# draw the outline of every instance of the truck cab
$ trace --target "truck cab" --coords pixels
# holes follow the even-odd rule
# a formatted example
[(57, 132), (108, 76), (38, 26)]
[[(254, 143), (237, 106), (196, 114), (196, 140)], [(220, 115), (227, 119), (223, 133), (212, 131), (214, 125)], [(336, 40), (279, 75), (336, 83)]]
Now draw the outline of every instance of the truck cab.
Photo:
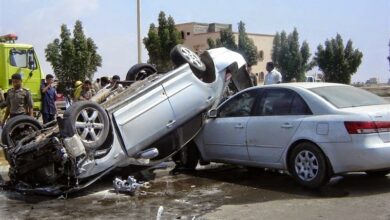
[(12, 88), (12, 82), (11, 78), (13, 74), (18, 73), (22, 75), (23, 87), (30, 90), (34, 103), (34, 112), (41, 110), (41, 93), (40, 88), (44, 75), (42, 71), (36, 54), (32, 45), (24, 44), (19, 44), (15, 43), (17, 36), (13, 34), (7, 34), (9, 35), (0, 36), (0, 87), (3, 91), (6, 98), (8, 89)]

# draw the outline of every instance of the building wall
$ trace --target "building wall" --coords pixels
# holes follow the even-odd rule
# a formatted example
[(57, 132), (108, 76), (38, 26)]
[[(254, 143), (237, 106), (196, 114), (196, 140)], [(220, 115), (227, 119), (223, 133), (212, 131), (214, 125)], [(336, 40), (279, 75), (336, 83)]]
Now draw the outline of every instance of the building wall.
[[(183, 40), (183, 44), (194, 51), (199, 54), (208, 49), (209, 49), (207, 42), (208, 37), (214, 40), (220, 37), (219, 31), (226, 27), (231, 29), (231, 25), (227, 24), (215, 24), (199, 23), (194, 22), (181, 24), (176, 25), (177, 30), (181, 33)], [(248, 37), (252, 39), (262, 57), (259, 57), (258, 64), (252, 67), (252, 73), (258, 73), (259, 77), (258, 76), (259, 82), (262, 82), (266, 73), (266, 63), (271, 61), (272, 44), (273, 44), (274, 35), (248, 33)], [(236, 41), (238, 43), (238, 33), (234, 33)], [(263, 72), (263, 74), (260, 73)]]

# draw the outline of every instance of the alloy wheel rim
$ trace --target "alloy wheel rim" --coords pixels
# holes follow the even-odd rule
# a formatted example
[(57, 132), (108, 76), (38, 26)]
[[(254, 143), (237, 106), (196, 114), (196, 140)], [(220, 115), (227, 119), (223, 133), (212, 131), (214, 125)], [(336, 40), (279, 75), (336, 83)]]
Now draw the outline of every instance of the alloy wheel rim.
[(76, 123), (75, 125), (77, 134), (78, 134), (83, 142), (94, 142), (98, 140), (102, 134), (104, 129), (103, 118), (99, 111), (93, 108), (86, 108), (79, 112), (76, 119)]
[(318, 174), (319, 170), (319, 165), (317, 157), (311, 151), (305, 150), (300, 152), (299, 152), (295, 159), (295, 169), (296, 173), (301, 180), (306, 181), (310, 181), (314, 179)]
[(203, 63), (200, 59), (198, 55), (197, 55), (193, 52), (190, 50), (186, 48), (182, 48), (181, 50), (183, 55), (185, 56), (188, 61), (189, 62), (200, 68), (203, 68)]

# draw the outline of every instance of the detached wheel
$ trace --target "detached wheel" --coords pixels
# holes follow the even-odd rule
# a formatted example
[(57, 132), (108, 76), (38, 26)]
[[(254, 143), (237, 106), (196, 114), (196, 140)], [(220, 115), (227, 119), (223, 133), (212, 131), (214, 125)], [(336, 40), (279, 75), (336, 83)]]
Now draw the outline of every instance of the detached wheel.
[(184, 168), (188, 170), (195, 170), (200, 158), (200, 155), (197, 148), (196, 144), (192, 141), (185, 146), (176, 154), (173, 157), (174, 162), (180, 167)]
[(42, 126), (40, 122), (34, 118), (30, 116), (24, 115), (20, 115), (13, 118), (9, 119), (3, 129), (1, 136), (2, 143), (10, 147), (16, 146), (18, 142), (19, 141), (33, 132), (42, 129)]
[(97, 149), (103, 145), (107, 138), (109, 134), (110, 125), (108, 116), (105, 110), (98, 104), (94, 102), (90, 101), (81, 101), (75, 103), (65, 111), (64, 116), (64, 128), (72, 130), (67, 133), (72, 133), (76, 134), (80, 137), (83, 144), (87, 149)]
[(320, 187), (328, 182), (330, 178), (328, 174), (328, 167), (325, 156), (317, 146), (308, 142), (304, 142), (297, 145), (292, 151), (288, 161), (289, 165), (290, 171), (295, 180), (302, 185), (309, 188), (316, 188)]
[(157, 69), (152, 65), (144, 63), (139, 63), (141, 64), (137, 64), (131, 67), (126, 76), (126, 80), (129, 81), (138, 81), (142, 80), (155, 73), (157, 73)]
[(170, 55), (172, 61), (176, 66), (180, 66), (186, 63), (188, 63), (195, 74), (200, 75), (204, 74), (206, 70), (206, 67), (204, 63), (198, 55), (189, 49), (180, 44), (178, 44), (171, 50)]
[(383, 177), (387, 176), (390, 172), (390, 170), (382, 170), (378, 171), (366, 171), (366, 174), (373, 177)]

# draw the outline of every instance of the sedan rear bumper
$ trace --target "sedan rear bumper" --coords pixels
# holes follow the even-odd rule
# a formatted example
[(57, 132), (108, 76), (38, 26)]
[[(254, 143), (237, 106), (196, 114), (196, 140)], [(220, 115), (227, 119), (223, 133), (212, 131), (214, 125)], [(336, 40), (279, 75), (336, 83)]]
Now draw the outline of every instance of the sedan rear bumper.
[(352, 142), (344, 143), (321, 143), (322, 148), (329, 159), (332, 165), (334, 173), (356, 172), (361, 171), (375, 170), (386, 169), (390, 169), (390, 142), (384, 143), (377, 134), (372, 134), (368, 135), (355, 135), (352, 138)]

